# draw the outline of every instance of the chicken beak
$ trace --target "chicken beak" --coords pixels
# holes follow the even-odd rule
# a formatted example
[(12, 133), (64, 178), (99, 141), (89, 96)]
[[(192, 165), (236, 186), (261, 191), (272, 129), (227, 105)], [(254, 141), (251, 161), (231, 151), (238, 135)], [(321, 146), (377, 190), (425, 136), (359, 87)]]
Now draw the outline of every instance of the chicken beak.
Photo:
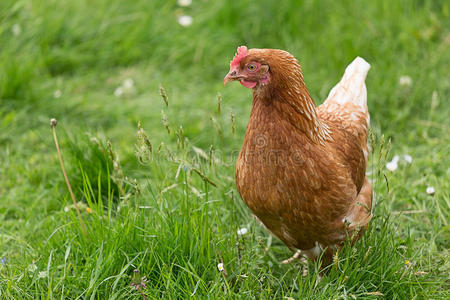
[(224, 85), (225, 85), (230, 82), (233, 81), (240, 79), (240, 76), (238, 75), (236, 70), (234, 69), (235, 70), (230, 70), (230, 72), (225, 76), (224, 81)]

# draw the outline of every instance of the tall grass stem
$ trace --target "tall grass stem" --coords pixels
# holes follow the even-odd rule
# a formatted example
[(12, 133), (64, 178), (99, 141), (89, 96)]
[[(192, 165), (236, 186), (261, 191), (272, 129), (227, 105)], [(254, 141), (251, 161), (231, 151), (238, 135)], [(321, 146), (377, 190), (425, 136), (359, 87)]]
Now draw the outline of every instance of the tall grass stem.
[(73, 201), (74, 206), (77, 212), (83, 234), (86, 238), (87, 232), (85, 224), (82, 218), (81, 213), (78, 207), (76, 199), (74, 194), (69, 180), (65, 169), (58, 141), (56, 131), (57, 120), (53, 118), (50, 122), (56, 148), (61, 168), (70, 194)]

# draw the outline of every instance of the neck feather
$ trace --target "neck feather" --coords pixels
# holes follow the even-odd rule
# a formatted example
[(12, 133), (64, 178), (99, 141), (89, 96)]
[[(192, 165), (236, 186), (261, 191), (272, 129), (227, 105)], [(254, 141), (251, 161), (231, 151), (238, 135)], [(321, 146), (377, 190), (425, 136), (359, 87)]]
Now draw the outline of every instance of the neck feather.
[(254, 90), (253, 95), (254, 105), (258, 101), (270, 106), (284, 118), (288, 119), (290, 123), (301, 131), (314, 142), (322, 143), (330, 138), (329, 127), (318, 117), (315, 105), (304, 83), (299, 64), (297, 69), (285, 78), (278, 78), (278, 80), (274, 80), (266, 86)]

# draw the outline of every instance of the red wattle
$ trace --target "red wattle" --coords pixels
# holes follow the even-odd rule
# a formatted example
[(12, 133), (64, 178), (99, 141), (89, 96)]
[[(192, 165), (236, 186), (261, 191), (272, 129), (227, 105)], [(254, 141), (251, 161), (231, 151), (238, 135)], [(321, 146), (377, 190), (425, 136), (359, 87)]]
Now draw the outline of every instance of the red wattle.
[(254, 88), (257, 84), (257, 82), (251, 81), (241, 80), (240, 82), (244, 87), (249, 88)]

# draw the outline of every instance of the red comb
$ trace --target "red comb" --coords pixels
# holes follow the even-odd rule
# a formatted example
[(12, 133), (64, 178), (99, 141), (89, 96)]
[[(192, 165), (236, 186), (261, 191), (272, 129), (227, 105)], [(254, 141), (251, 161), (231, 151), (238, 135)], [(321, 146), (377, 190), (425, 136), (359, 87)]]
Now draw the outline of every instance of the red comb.
[(239, 65), (242, 58), (244, 58), (247, 54), (248, 50), (246, 46), (241, 46), (237, 48), (237, 52), (234, 57), (232, 61), (230, 63), (230, 68), (231, 68), (235, 67)]

